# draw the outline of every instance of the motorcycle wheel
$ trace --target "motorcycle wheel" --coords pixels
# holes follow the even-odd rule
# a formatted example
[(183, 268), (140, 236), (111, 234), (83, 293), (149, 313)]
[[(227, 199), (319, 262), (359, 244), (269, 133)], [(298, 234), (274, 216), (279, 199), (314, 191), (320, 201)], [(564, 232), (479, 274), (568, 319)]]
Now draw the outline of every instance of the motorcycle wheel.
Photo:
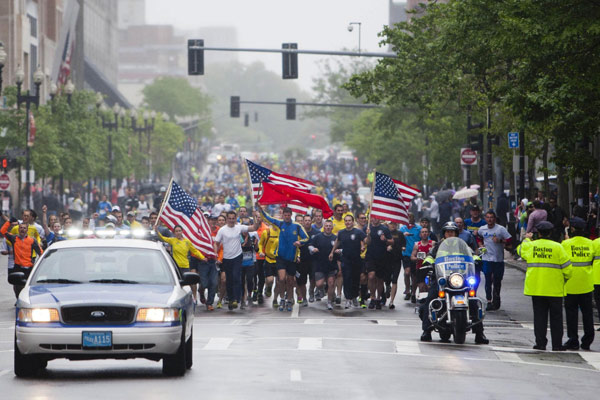
[(449, 341), (451, 337), (451, 333), (449, 332), (444, 332), (440, 331), (439, 334), (440, 339), (443, 341)]
[(467, 314), (466, 310), (456, 311), (452, 312), (453, 333), (454, 337), (454, 342), (457, 344), (464, 344), (466, 338)]

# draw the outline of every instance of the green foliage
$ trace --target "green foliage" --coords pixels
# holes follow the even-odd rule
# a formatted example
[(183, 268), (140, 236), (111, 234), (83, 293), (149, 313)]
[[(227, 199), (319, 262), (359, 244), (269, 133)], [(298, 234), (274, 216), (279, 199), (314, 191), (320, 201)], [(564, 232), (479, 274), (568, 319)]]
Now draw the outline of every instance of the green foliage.
[(167, 114), (172, 121), (176, 116), (182, 117), (197, 116), (207, 117), (210, 113), (209, 98), (198, 89), (191, 86), (186, 78), (174, 77), (159, 77), (153, 81), (153, 83), (144, 87), (142, 91), (145, 105), (149, 108)]

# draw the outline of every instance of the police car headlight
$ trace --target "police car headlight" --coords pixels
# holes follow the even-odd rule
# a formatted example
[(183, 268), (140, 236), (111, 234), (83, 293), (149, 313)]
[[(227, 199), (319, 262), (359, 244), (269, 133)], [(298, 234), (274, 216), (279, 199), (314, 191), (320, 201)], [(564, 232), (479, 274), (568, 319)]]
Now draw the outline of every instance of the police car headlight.
[(19, 309), (17, 320), (23, 322), (36, 322), (40, 323), (57, 322), (59, 321), (59, 314), (57, 309), (51, 308), (41, 308), (25, 309)]
[(460, 274), (454, 273), (456, 274), (452, 274), (449, 278), (449, 285), (453, 288), (459, 288), (463, 287), (464, 283), (464, 277)]
[(79, 229), (75, 228), (70, 228), (69, 230), (68, 228), (67, 235), (70, 237), (76, 237), (80, 236), (81, 232)]
[(90, 236), (94, 234), (94, 231), (90, 230), (84, 230), (83, 233), (84, 236)]
[(170, 308), (140, 308), (137, 314), (136, 321), (141, 322), (174, 322), (179, 320), (180, 314), (178, 309)]
[(146, 234), (146, 230), (142, 229), (135, 229), (131, 231), (133, 237), (138, 238), (143, 238)]

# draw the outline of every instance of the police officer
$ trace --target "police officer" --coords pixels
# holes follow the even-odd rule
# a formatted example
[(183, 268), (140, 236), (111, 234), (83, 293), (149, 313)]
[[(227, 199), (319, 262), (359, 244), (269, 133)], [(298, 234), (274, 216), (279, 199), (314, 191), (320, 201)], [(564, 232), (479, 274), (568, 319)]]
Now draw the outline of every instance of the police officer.
[(547, 342), (546, 334), (548, 321), (548, 315), (550, 315), (550, 326), (552, 342), (552, 349), (557, 352), (566, 350), (562, 345), (563, 328), (562, 313), (562, 299), (564, 295), (565, 281), (571, 277), (573, 270), (571, 263), (563, 247), (550, 239), (554, 224), (546, 221), (538, 223), (536, 227), (540, 236), (539, 240), (531, 241), (533, 233), (528, 233), (526, 238), (517, 249), (519, 256), (527, 261), (527, 269), (524, 286), (524, 295), (532, 297), (534, 320), (534, 331), (536, 342), (534, 349), (545, 350)]
[(584, 231), (586, 227), (586, 221), (579, 217), (575, 217), (570, 220), (570, 228), (569, 239), (563, 241), (562, 245), (573, 266), (573, 274), (565, 286), (566, 292), (565, 305), (568, 341), (563, 345), (569, 350), (579, 350), (578, 329), (578, 309), (581, 309), (584, 334), (581, 339), (581, 348), (588, 351), (594, 339), (593, 312), (592, 300), (594, 289), (593, 275), (592, 275), (594, 255), (593, 242), (584, 236)]
[[(598, 238), (593, 241), (594, 247), (594, 253), (595, 255), (593, 265), (593, 270), (592, 275), (593, 273), (594, 293), (594, 297), (599, 317), (600, 319), (600, 238)], [(600, 331), (600, 328), (597, 330)]]
[[(433, 326), (429, 318), (429, 305), (433, 299), (437, 298), (439, 289), (437, 278), (434, 276), (432, 279), (432, 283), (428, 292), (428, 296), (423, 304), (419, 308), (419, 316), (422, 322), (422, 326), (423, 332), (420, 339), (421, 341), (428, 342), (432, 341), (431, 331), (433, 330)], [(446, 222), (442, 228), (442, 233), (443, 239), (432, 248), (428, 257), (425, 261), (429, 261), (432, 263), (436, 258), (439, 247), (444, 240), (450, 237), (457, 237), (459, 232), (458, 226), (453, 222)], [(473, 326), (473, 331), (475, 334), (475, 343), (480, 344), (488, 344), (489, 341), (484, 334), (483, 322)], [(473, 321), (478, 317), (472, 315)], [(449, 342), (449, 340), (441, 340), (444, 342)]]

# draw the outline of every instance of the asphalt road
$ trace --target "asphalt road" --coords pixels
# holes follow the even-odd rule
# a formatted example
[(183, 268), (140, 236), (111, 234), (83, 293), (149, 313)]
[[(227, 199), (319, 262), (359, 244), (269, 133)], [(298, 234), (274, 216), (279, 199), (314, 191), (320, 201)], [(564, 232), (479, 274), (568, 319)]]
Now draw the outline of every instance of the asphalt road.
[(307, 308), (294, 308), (293, 312), (279, 312), (266, 305), (245, 310), (205, 312), (203, 308), (197, 310), (194, 328), (194, 366), (183, 378), (166, 378), (161, 375), (161, 364), (147, 360), (50, 361), (46, 373), (35, 378), (19, 379), (13, 375), (14, 295), (6, 280), (5, 259), (0, 259), (0, 394), (3, 399), (72, 399), (143, 398), (148, 400), (172, 398), (235, 399), (354, 399), (420, 398), (433, 395), (479, 399), (597, 399), (600, 374), (600, 340), (593, 343), (591, 352), (540, 352), (532, 350), (533, 339), (531, 301), (522, 294), (524, 272), (511, 268), (507, 269), (503, 286), (502, 309), (486, 314), (485, 332), (490, 341), (488, 346), (474, 345), (474, 335), (470, 334), (465, 345), (439, 343), (435, 334), (433, 343), (420, 343), (420, 323), (413, 306), (403, 300), (397, 301), (397, 310), (326, 310), (324, 301), (313, 303)]

